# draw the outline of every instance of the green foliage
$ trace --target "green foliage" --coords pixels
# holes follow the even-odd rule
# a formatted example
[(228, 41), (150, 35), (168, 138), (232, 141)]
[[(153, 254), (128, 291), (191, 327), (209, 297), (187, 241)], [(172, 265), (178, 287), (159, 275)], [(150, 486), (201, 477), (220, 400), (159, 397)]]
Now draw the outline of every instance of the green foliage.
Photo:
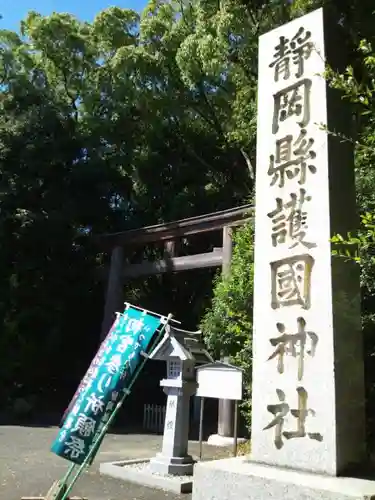
[[(142, 14), (115, 6), (99, 13), (91, 23), (80, 21), (70, 14), (41, 15), (31, 11), (22, 24), (20, 34), (0, 29), (0, 314), (2, 329), (0, 337), (0, 390), (14, 392), (13, 384), (32, 392), (45, 384), (45, 373), (49, 373), (49, 390), (72, 376), (74, 386), (97, 346), (105, 287), (95, 276), (108, 259), (90, 238), (92, 234), (118, 231), (215, 211), (242, 204), (252, 191), (255, 174), (256, 115), (258, 36), (322, 4), (338, 16), (349, 48), (350, 66), (345, 75), (332, 75), (332, 85), (339, 88), (354, 102), (358, 133), (356, 145), (356, 177), (363, 227), (349, 248), (359, 247), (367, 352), (375, 350), (371, 335), (375, 313), (375, 268), (372, 250), (373, 222), (369, 214), (375, 213), (375, 179), (372, 167), (374, 163), (375, 128), (373, 4), (368, 0), (275, 0), (247, 2), (242, 0), (210, 0), (172, 1), (150, 0)], [(252, 275), (252, 230), (250, 225), (237, 231), (231, 277), (224, 279), (216, 278), (212, 308), (205, 314), (202, 325), (209, 347), (218, 355), (227, 354), (244, 369), (250, 391)], [(172, 311), (182, 320), (190, 320), (192, 329), (208, 305), (211, 289), (211, 275), (206, 271), (198, 272), (199, 282), (185, 273), (126, 283), (126, 296), (154, 310)], [(199, 253), (218, 244), (204, 235), (198, 241), (182, 242), (182, 253)], [(128, 261), (159, 256), (160, 248), (128, 251)], [(61, 352), (69, 353), (69, 373)]]
[[(186, 85), (185, 71), (178, 64), (178, 52), (185, 39), (194, 32), (196, 14), (193, 8), (181, 18), (181, 5), (150, 2), (142, 16), (130, 10), (113, 7), (98, 14), (92, 23), (81, 22), (69, 14), (53, 14), (47, 17), (31, 11), (21, 26), (21, 33), (0, 31), (0, 235), (0, 276), (1, 298), (0, 372), (2, 400), (22, 386), (24, 393), (33, 392), (45, 385), (45, 373), (49, 373), (48, 392), (58, 383), (66, 386), (70, 377), (74, 386), (97, 345), (103, 306), (104, 288), (96, 273), (108, 261), (91, 239), (91, 235), (127, 229), (219, 210), (241, 203), (254, 184), (247, 165), (254, 152), (254, 127), (241, 143), (227, 139), (235, 128), (231, 120), (223, 127), (225, 115), (221, 110), (229, 96), (210, 85), (213, 78), (201, 70), (193, 86)], [(154, 310), (173, 311), (183, 320), (186, 316), (195, 324), (207, 302), (211, 286), (211, 275), (206, 271), (201, 279), (202, 287), (196, 291), (195, 282), (183, 274), (176, 277), (158, 277), (127, 285), (126, 295)], [(216, 243), (202, 237), (200, 242), (183, 244), (182, 252), (200, 252)], [(159, 249), (146, 249), (146, 258), (159, 256)], [(69, 374), (61, 352), (69, 353)], [(142, 258), (137, 250), (127, 258)]]
[(207, 345), (210, 350), (217, 359), (223, 356), (230, 356), (231, 361), (244, 370), (245, 395), (241, 408), (247, 424), (250, 428), (251, 406), (251, 372), (252, 350), (252, 318), (253, 296), (253, 224), (249, 222), (242, 227), (236, 230), (233, 236), (234, 246), (230, 274), (226, 276), (218, 274), (214, 281), (212, 305), (206, 312), (200, 325)]
[(336, 234), (331, 238), (332, 248), (332, 254), (344, 258), (350, 259), (362, 265), (367, 261), (375, 264), (375, 214), (367, 212), (360, 215), (361, 228), (354, 234), (349, 231), (345, 237), (340, 234)]
[[(360, 213), (360, 229), (355, 233), (350, 233), (346, 235), (335, 234), (332, 239), (333, 253), (342, 257), (351, 258), (361, 265), (362, 286), (365, 287), (364, 297), (374, 289), (373, 283), (374, 258), (375, 226), (375, 180), (372, 167), (375, 158), (374, 154), (375, 132), (375, 58), (371, 41), (361, 40), (357, 49), (357, 59), (356, 64), (350, 65), (343, 74), (337, 74), (328, 69), (327, 75), (331, 86), (342, 92), (344, 99), (350, 100), (356, 113), (357, 137), (354, 142), (355, 150), (355, 160), (357, 191), (357, 196)], [(339, 137), (343, 141), (353, 141), (353, 139), (346, 137)], [(355, 69), (359, 66), (362, 70)], [(335, 135), (334, 131), (330, 132)]]
[[(355, 149), (355, 167), (357, 190), (357, 197), (360, 219), (359, 230), (346, 235), (337, 234), (332, 237), (332, 252), (342, 258), (353, 259), (359, 264), (360, 268), (362, 299), (362, 324), (364, 336), (368, 422), (368, 429), (371, 439), (374, 439), (373, 430), (374, 413), (375, 369), (374, 359), (375, 345), (375, 245), (375, 178), (373, 168), (375, 157), (375, 72), (374, 33), (368, 31), (368, 23), (369, 19), (375, 19), (372, 11), (367, 20), (363, 19), (360, 25), (359, 32), (368, 37), (357, 40), (350, 63), (343, 74), (336, 74), (329, 70), (328, 75), (330, 85), (342, 92), (343, 98), (349, 100), (353, 105), (357, 135), (355, 139), (340, 136), (341, 141), (352, 141)], [(335, 135), (334, 131), (330, 132)]]
[[(350, 99), (355, 105), (355, 113), (359, 138), (355, 141), (356, 155), (356, 179), (362, 226), (358, 234), (350, 234), (347, 238), (336, 234), (332, 240), (333, 252), (346, 258), (354, 258), (361, 266), (363, 321), (367, 357), (366, 361), (368, 373), (373, 373), (368, 378), (368, 394), (372, 391), (375, 372), (369, 355), (374, 351), (375, 343), (373, 339), (375, 310), (375, 264), (373, 248), (374, 232), (372, 214), (375, 207), (375, 178), (372, 170), (375, 138), (374, 129), (375, 104), (374, 94), (375, 84), (374, 61), (371, 42), (360, 42), (358, 35), (372, 35), (370, 18), (375, 19), (369, 2), (339, 2), (335, 0), (298, 0), (291, 2), (266, 2), (259, 8), (238, 1), (235, 17), (236, 29), (232, 23), (230, 31), (236, 33), (235, 42), (222, 41), (215, 57), (213, 48), (211, 55), (217, 63), (227, 50), (226, 65), (220, 66), (236, 88), (236, 98), (230, 101), (234, 104), (239, 98), (238, 110), (246, 109), (254, 121), (253, 107), (255, 86), (251, 79), (256, 69), (256, 43), (253, 36), (270, 28), (270, 21), (273, 27), (323, 5), (341, 20), (341, 28), (344, 32), (351, 64), (344, 75), (335, 75), (327, 71), (331, 85), (344, 93), (344, 98)], [(237, 290), (235, 284), (252, 298), (251, 285), (236, 277), (246, 275), (250, 281), (252, 265), (246, 261), (248, 249), (244, 250), (244, 261), (238, 270), (234, 266), (234, 274), (229, 280), (218, 278), (215, 284), (212, 309), (207, 312), (202, 324), (208, 343), (215, 354), (231, 354), (241, 366), (248, 358), (240, 356), (247, 348), (251, 349), (251, 325), (242, 329), (244, 308), (240, 307), (237, 313), (237, 302), (232, 300), (232, 294), (241, 302), (243, 297)], [(203, 51), (200, 46), (220, 37), (218, 30), (213, 27), (214, 19), (211, 15), (205, 22), (206, 42), (202, 32), (196, 36), (191, 46), (190, 65), (196, 64), (197, 57), (202, 57)], [(241, 130), (251, 131), (255, 123), (234, 113), (233, 117), (241, 117), (227, 137), (235, 141), (246, 141)], [(216, 13), (216, 24), (221, 16), (226, 19), (225, 6)], [(250, 366), (246, 366), (247, 376), (251, 377)], [(245, 85), (241, 81), (241, 75), (246, 79)], [(243, 330), (248, 335), (240, 335)]]

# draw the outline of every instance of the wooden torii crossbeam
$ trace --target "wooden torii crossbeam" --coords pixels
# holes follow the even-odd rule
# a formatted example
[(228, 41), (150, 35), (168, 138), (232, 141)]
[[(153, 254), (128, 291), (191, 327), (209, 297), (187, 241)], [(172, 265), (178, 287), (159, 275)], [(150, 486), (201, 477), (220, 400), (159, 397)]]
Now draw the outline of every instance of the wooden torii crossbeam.
[[(134, 278), (164, 273), (176, 272), (203, 268), (222, 267), (224, 273), (229, 271), (232, 252), (232, 245), (231, 228), (241, 225), (253, 216), (253, 206), (248, 204), (239, 207), (171, 222), (120, 232), (96, 236), (95, 240), (103, 250), (111, 252), (110, 269), (103, 269), (100, 275), (103, 280), (107, 278), (107, 291), (101, 331), (103, 337), (112, 323), (116, 311), (120, 309), (123, 301), (122, 292), (122, 286), (124, 278)], [(223, 231), (223, 243), (221, 248), (215, 248), (210, 252), (186, 256), (177, 256), (175, 243), (177, 239), (219, 230)], [(155, 262), (145, 261), (141, 263), (124, 265), (124, 249), (159, 242), (164, 242), (164, 259)]]

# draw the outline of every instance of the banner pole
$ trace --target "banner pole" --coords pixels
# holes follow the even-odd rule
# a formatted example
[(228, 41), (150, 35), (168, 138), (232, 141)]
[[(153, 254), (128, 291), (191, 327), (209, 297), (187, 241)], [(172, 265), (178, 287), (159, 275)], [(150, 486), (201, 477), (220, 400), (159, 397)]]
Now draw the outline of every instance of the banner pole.
[[(67, 482), (69, 478), (72, 474), (75, 468), (76, 468), (76, 464), (72, 463), (67, 472), (63, 478), (61, 482), (61, 485), (65, 485)], [(58, 499), (58, 495), (56, 498)]]
[[(83, 462), (67, 487), (61, 499), (62, 500), (66, 500), (74, 485), (85, 468), (92, 458), (94, 458), (99, 448), (101, 441), (115, 417), (118, 411), (126, 398), (130, 393), (132, 387), (140, 372), (143, 368), (148, 358), (146, 356), (137, 369), (121, 399), (117, 404), (107, 423), (103, 427), (88, 453)], [(168, 324), (172, 318), (172, 314), (170, 314), (165, 318), (165, 322), (158, 335), (151, 347), (151, 351), (152, 351), (161, 338)], [(67, 476), (69, 477), (75, 467), (74, 463), (69, 470)], [(64, 482), (63, 482), (58, 493), (57, 494), (56, 499), (60, 500), (59, 496), (60, 492), (64, 486)]]
[[(141, 310), (145, 313), (148, 314), (156, 316), (162, 318), (166, 318), (165, 316), (155, 312), (151, 311), (147, 309), (143, 309), (142, 307), (134, 305), (128, 302), (124, 302), (124, 304), (128, 309), (130, 307), (134, 309)], [(176, 324), (181, 324), (181, 322), (177, 320), (176, 320), (172, 317), (170, 317), (169, 320), (171, 322), (178, 323)], [(120, 313), (118, 314), (122, 314), (124, 313)], [(169, 314), (168, 318), (170, 316)]]

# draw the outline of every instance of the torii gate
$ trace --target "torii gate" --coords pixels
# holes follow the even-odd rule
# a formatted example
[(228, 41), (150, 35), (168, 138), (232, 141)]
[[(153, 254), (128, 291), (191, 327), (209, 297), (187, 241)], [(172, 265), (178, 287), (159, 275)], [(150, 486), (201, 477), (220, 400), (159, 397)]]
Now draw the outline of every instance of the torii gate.
[[(111, 252), (110, 270), (104, 270), (103, 278), (107, 275), (107, 287), (103, 319), (101, 329), (101, 337), (104, 338), (113, 322), (115, 317), (115, 312), (121, 309), (123, 302), (123, 279), (203, 268), (221, 267), (224, 274), (229, 273), (232, 254), (232, 228), (243, 224), (253, 216), (253, 205), (247, 204), (239, 207), (171, 222), (116, 233), (106, 234), (96, 237), (97, 242), (106, 251)], [(222, 247), (214, 248), (211, 252), (185, 256), (177, 256), (176, 240), (203, 233), (222, 231)], [(141, 263), (125, 265), (124, 252), (125, 247), (131, 247), (164, 242), (164, 259), (156, 262), (145, 261)], [(232, 418), (232, 400), (219, 400), (218, 435), (225, 437), (231, 437), (233, 425)]]

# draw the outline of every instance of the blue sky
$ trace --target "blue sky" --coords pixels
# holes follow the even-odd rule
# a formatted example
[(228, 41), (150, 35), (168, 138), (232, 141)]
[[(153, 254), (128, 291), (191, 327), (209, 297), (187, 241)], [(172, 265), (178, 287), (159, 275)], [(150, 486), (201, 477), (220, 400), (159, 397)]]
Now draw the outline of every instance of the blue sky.
[(43, 14), (48, 15), (54, 11), (59, 12), (68, 12), (73, 14), (83, 20), (92, 20), (98, 12), (113, 5), (124, 8), (128, 8), (141, 11), (146, 4), (146, 0), (60, 0), (5, 0), (0, 3), (0, 14), (4, 17), (0, 22), (0, 28), (14, 30), (18, 30), (20, 21), (25, 18), (28, 11), (34, 10)]

